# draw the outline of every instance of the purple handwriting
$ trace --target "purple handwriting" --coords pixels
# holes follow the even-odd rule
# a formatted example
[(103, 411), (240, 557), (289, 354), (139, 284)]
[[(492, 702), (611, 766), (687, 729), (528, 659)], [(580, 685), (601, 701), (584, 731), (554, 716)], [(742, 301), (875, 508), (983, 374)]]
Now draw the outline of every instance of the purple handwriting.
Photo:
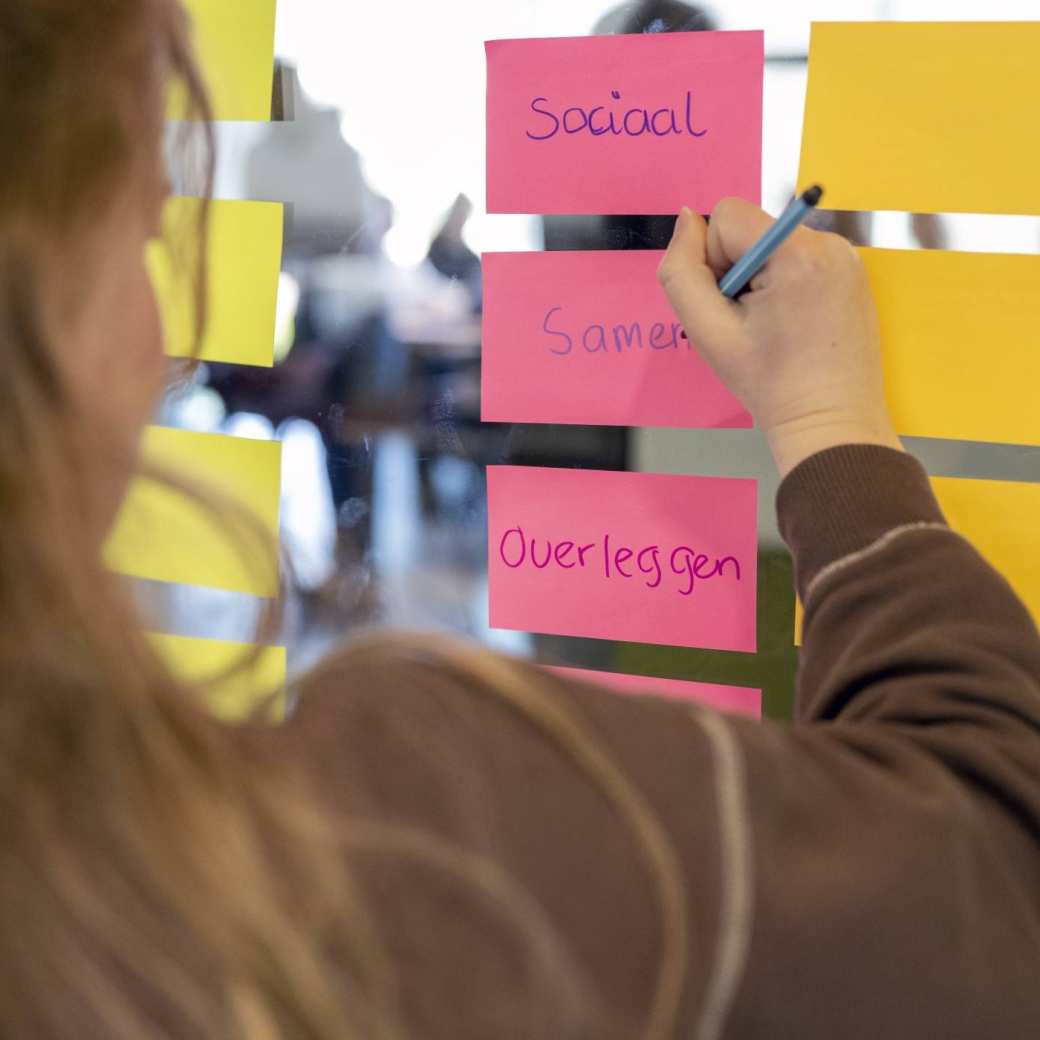
[(556, 306), (547, 311), (541, 329), (553, 339), (547, 345), (548, 353), (561, 358), (572, 353), (577, 338), (586, 353), (623, 354), (628, 351), (650, 349), (659, 351), (679, 349), (680, 340), (685, 343), (687, 350), (694, 350), (682, 334), (682, 326), (677, 323), (654, 322), (647, 328), (640, 322), (615, 324), (611, 326), (595, 323), (572, 329), (573, 334), (564, 330), (563, 306)]
[[(587, 133), (596, 138), (605, 135), (639, 137), (649, 134), (658, 137), (689, 135), (694, 138), (701, 138), (708, 132), (707, 128), (695, 129), (693, 111), (693, 91), (686, 91), (683, 115), (674, 107), (661, 107), (652, 112), (647, 108), (633, 107), (620, 112), (618, 106), (597, 105), (589, 109), (578, 106), (566, 107), (559, 116), (549, 106), (549, 99), (543, 96), (534, 98), (530, 104), (531, 110), (547, 122), (540, 133), (526, 132), (526, 136), (533, 141), (548, 141), (562, 132), (569, 135)], [(611, 90), (611, 99), (621, 101), (621, 91)]]
[(682, 596), (691, 596), (698, 581), (706, 581), (717, 577), (741, 580), (741, 569), (738, 560), (732, 556), (714, 558), (684, 545), (677, 546), (669, 552), (656, 545), (649, 545), (638, 550), (616, 542), (606, 533), (600, 541), (582, 543), (567, 539), (555, 541), (545, 538), (528, 537), (520, 525), (509, 529), (502, 535), (498, 550), (503, 563), (511, 569), (564, 570), (599, 568), (605, 580), (642, 578), (647, 588), (656, 589), (665, 584), (666, 574), (676, 576), (680, 580), (668, 583)]

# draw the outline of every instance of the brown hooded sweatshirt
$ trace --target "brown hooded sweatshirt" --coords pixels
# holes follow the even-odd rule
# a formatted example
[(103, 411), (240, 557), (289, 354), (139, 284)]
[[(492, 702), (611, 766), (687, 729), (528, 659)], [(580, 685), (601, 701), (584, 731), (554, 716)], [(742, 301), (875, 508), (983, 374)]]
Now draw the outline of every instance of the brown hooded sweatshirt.
[(422, 664), (388, 696), (384, 674), (355, 673), (348, 690), (326, 679), (305, 692), (297, 716), (273, 739), (302, 757), (333, 810), (403, 827), (416, 841), (369, 857), (361, 872), (399, 976), (401, 1011), (416, 1038), (643, 1037), (666, 949), (682, 948), (678, 1021), (657, 1036), (818, 1040), (1036, 1040), (1040, 1035), (1040, 641), (1034, 622), (1009, 586), (944, 520), (922, 468), (911, 456), (886, 448), (853, 444), (816, 454), (787, 475), (778, 493), (779, 526), (794, 556), (799, 593), (806, 607), (795, 725), (757, 723), (655, 698), (629, 698), (538, 674), (537, 680), (575, 716), (660, 822), (679, 869), (681, 913), (663, 895), (647, 840), (559, 741), (494, 695), (476, 692)]

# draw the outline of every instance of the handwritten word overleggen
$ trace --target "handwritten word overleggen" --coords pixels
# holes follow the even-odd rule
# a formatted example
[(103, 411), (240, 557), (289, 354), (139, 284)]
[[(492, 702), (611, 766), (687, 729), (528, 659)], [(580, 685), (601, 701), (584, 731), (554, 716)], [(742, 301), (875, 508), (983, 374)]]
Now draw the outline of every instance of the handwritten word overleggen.
[(642, 580), (648, 588), (670, 590), (684, 596), (692, 595), (700, 582), (718, 578), (738, 582), (742, 579), (740, 564), (734, 556), (712, 557), (689, 546), (679, 545), (670, 548), (654, 544), (635, 548), (605, 534), (597, 541), (578, 541), (534, 536), (518, 525), (507, 530), (500, 538), (498, 549), (502, 562), (513, 570), (524, 568), (557, 572), (598, 567), (605, 581)]

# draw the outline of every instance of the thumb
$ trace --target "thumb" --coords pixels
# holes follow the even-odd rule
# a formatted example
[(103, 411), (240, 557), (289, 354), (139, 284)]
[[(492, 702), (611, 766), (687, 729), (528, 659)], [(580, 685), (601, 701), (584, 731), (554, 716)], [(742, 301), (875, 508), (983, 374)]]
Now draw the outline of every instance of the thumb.
[(682, 324), (691, 342), (709, 348), (732, 337), (739, 319), (738, 306), (721, 294), (708, 257), (708, 228), (704, 218), (684, 207), (679, 216), (671, 241), (658, 270), (658, 277), (672, 307)]

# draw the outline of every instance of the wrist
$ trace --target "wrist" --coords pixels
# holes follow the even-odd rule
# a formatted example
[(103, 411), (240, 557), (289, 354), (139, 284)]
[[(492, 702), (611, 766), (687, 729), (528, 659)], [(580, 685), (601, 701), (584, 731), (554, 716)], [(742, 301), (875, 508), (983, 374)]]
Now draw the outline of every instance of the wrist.
[(886, 414), (875, 418), (821, 414), (779, 424), (764, 431), (781, 479), (804, 460), (826, 449), (849, 444), (873, 444), (901, 451), (905, 450)]

